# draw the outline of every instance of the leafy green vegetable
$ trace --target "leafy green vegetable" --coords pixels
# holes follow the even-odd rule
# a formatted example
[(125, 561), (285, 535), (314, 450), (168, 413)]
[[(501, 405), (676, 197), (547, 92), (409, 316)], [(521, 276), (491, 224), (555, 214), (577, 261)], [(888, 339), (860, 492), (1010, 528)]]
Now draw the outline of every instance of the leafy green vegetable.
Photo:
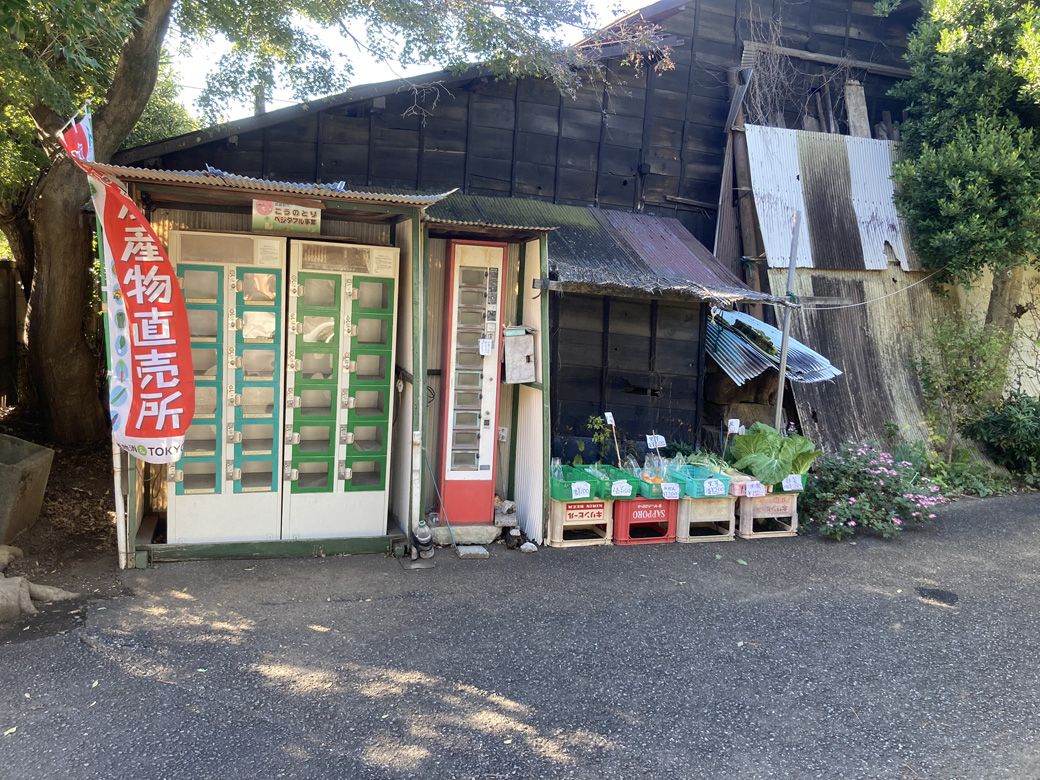
[(805, 474), (820, 453), (809, 439), (798, 435), (783, 436), (766, 424), (756, 422), (747, 432), (734, 438), (731, 451), (734, 468), (747, 471), (764, 484), (777, 484), (792, 473)]

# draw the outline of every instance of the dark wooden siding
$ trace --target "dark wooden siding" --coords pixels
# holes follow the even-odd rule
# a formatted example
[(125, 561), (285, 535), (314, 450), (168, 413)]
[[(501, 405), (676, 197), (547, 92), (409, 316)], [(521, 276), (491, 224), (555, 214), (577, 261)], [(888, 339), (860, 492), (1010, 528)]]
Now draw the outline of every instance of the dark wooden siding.
[(675, 304), (646, 300), (629, 300), (570, 294), (554, 294), (552, 306), (553, 381), (552, 416), (553, 454), (569, 460), (575, 455), (575, 441), (588, 438), (587, 418), (610, 410), (614, 415), (619, 431), (639, 443), (647, 433), (657, 431), (671, 441), (693, 442), (697, 404), (698, 356), (701, 304)]
[[(686, 7), (661, 23), (665, 31), (685, 40), (674, 52), (675, 69), (661, 73), (608, 62), (605, 83), (586, 85), (573, 96), (562, 96), (551, 83), (536, 78), (504, 83), (482, 79), (451, 85), (426, 123), (408, 110), (415, 101), (409, 90), (330, 108), (261, 129), (172, 153), (147, 163), (170, 169), (199, 169), (207, 163), (236, 173), (285, 180), (347, 181), (351, 184), (440, 190), (458, 187), (471, 194), (544, 198), (563, 203), (643, 210), (678, 217), (703, 243), (712, 246), (715, 210), (676, 202), (671, 197), (712, 205), (718, 201), (725, 139), (724, 126), (730, 101), (727, 72), (739, 65), (743, 40), (753, 38), (750, 20), (781, 16), (783, 43), (797, 49), (900, 65), (910, 21), (902, 18), (877, 19), (868, 0), (809, 0), (800, 4), (778, 0), (692, 0)], [(884, 110), (898, 114), (898, 105), (884, 96), (892, 80), (869, 76), (864, 84), (873, 123)]]

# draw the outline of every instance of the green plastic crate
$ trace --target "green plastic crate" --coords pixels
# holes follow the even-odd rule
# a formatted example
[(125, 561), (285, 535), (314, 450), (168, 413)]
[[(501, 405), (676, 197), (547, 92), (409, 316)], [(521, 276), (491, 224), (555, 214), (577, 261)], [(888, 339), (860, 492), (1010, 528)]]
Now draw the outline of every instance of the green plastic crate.
[[(605, 498), (616, 500), (631, 500), (639, 498), (639, 492), (640, 480), (629, 473), (617, 467), (605, 464), (594, 464), (593, 466), (585, 465), (574, 468), (587, 472), (593, 468), (598, 469), (610, 478), (603, 483), (601, 495)], [(623, 481), (629, 484), (632, 489), (630, 496), (612, 496), (611, 491), (613, 483), (618, 481)]]
[[(639, 491), (641, 496), (645, 498), (655, 499), (659, 499), (663, 498), (662, 483), (653, 483), (640, 479), (639, 482)], [(675, 482), (679, 485), (679, 494), (676, 498), (682, 498), (684, 494), (683, 484), (670, 478), (666, 481)]]
[[(688, 465), (671, 470), (669, 474), (670, 479), (679, 483), (685, 496), (692, 498), (704, 498), (723, 497), (729, 494), (730, 478), (707, 467)], [(705, 496), (704, 489), (704, 482), (713, 478), (723, 483), (724, 489), (720, 496)]]
[[(604, 498), (603, 494), (605, 483), (578, 468), (570, 466), (563, 466), (563, 479), (551, 478), (550, 493), (552, 499), (562, 501), (587, 500)], [(581, 481), (588, 482), (590, 486), (590, 492), (589, 499), (574, 499), (572, 491), (572, 484)], [(606, 487), (607, 496), (609, 499), (609, 487)]]

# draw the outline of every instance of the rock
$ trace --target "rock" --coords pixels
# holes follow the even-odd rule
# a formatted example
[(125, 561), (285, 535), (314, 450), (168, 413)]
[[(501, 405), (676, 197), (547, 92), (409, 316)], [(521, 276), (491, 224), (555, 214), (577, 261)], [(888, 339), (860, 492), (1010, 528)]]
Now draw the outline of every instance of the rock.
[(0, 545), (0, 572), (5, 571), (12, 561), (23, 557), (23, 551), (18, 547), (6, 545)]
[(0, 622), (15, 620), (23, 614), (34, 615), (38, 613), (32, 602), (29, 583), (24, 577), (15, 577), (13, 578), (0, 578)]
[(538, 549), (537, 545), (532, 542), (528, 541), (521, 545), (520, 548), (521, 552), (525, 553), (529, 553), (537, 551)]
[(496, 527), (502, 527), (506, 528), (511, 527), (516, 527), (518, 524), (518, 519), (516, 513), (508, 514), (504, 514), (500, 511), (496, 511), (494, 522)]
[(30, 594), (32, 600), (44, 602), (58, 602), (70, 600), (78, 597), (80, 595), (57, 587), (29, 583), (28, 586)]
[(496, 507), (496, 513), (507, 515), (515, 514), (516, 510), (516, 505), (514, 501), (508, 500), (501, 500)]

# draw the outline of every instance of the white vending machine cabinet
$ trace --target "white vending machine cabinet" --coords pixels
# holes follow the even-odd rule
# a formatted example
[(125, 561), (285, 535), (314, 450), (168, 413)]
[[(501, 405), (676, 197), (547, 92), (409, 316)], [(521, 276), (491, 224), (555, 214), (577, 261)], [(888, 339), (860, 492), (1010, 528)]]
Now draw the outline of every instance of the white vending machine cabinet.
[(480, 524), (493, 522), (497, 461), (497, 424), (499, 412), (503, 286), (506, 244), (453, 241), (450, 246), (446, 299), (448, 310), (445, 326), (443, 432), (441, 447), (441, 510), (449, 522), (457, 524)]
[(284, 365), (283, 325), (286, 242), (284, 238), (201, 232), (173, 231), (170, 236), (170, 255), (183, 291), (188, 314), (196, 390), (196, 404), (193, 422), (186, 434), (183, 458), (168, 468), (167, 513), (167, 538), (169, 543), (192, 543), (272, 540), (281, 538), (281, 448)]
[(288, 298), (287, 382), (284, 425), (283, 498), (284, 538), (291, 539), (343, 538), (381, 535), (386, 532), (393, 414), (396, 316), (399, 251), (397, 247), (363, 246), (294, 240), (290, 244), (290, 274)]

